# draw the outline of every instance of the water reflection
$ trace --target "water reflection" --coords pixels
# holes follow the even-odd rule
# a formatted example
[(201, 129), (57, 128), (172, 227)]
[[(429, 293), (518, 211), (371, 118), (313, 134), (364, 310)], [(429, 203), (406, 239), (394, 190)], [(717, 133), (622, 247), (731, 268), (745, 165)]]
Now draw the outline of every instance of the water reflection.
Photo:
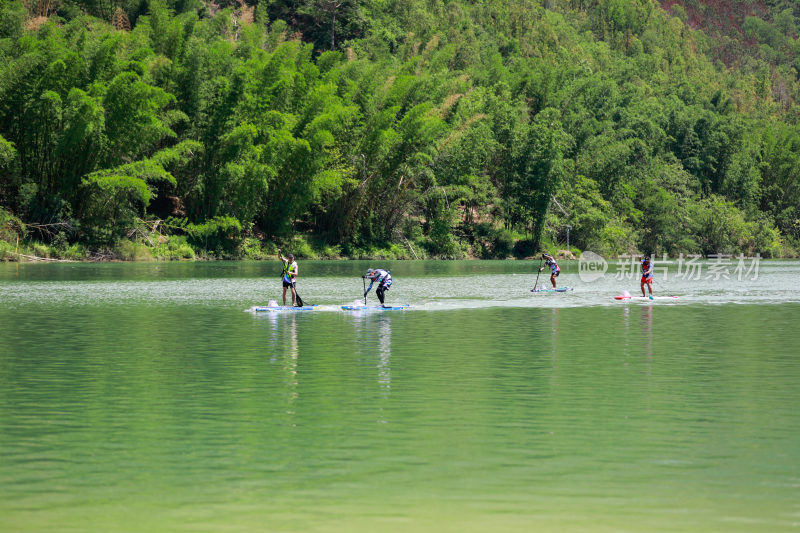
[[(681, 518), (674, 531), (701, 531), (706, 524), (746, 524), (735, 530), (789, 531), (797, 494), (800, 362), (797, 356), (799, 307), (627, 305), (623, 307), (461, 310), (456, 312), (244, 314), (237, 306), (156, 305), (152, 302), (138, 305), (42, 305), (11, 311), (0, 305), (0, 412), (0, 437), (5, 453), (0, 465), (2, 531), (48, 531), (55, 524), (87, 532), (114, 530), (141, 517), (150, 520), (139, 529), (163, 530), (252, 531), (262, 529), (318, 531), (525, 531), (538, 517), (553, 516), (552, 531), (587, 531), (600, 522), (610, 529), (648, 531)], [(94, 523), (73, 525), (79, 516), (91, 516)], [(679, 480), (683, 496), (676, 496), (672, 480)]]
[[(653, 329), (655, 306), (651, 305), (644, 305), (635, 307), (626, 306), (621, 309), (621, 317), (622, 333), (624, 342), (622, 342), (623, 350), (625, 355), (636, 354), (641, 353), (642, 348), (648, 357), (652, 357), (654, 353), (654, 334)], [(635, 329), (632, 331), (631, 314), (639, 312), (640, 324), (640, 332), (637, 339)]]
[(552, 308), (550, 313), (551, 317), (551, 328), (554, 346), (558, 343), (558, 338), (560, 333), (559, 320), (560, 308)]
[(645, 344), (647, 358), (652, 360), (653, 354), (653, 315), (655, 306), (649, 305), (643, 307), (642, 312), (642, 334)]
[(552, 308), (550, 313), (551, 317), (551, 322), (552, 364), (551, 385), (552, 389), (558, 386), (560, 371), (559, 329), (559, 320), (560, 308)]
[(270, 354), (269, 363), (278, 366), (281, 370), (282, 381), (285, 387), (286, 413), (290, 418), (291, 425), (295, 426), (294, 416), (299, 395), (298, 362), (299, 358), (299, 348), (297, 315), (293, 313), (258, 313), (254, 315), (259, 319), (265, 319), (265, 323), (269, 325), (268, 334), (268, 341), (265, 351)]
[[(295, 405), (299, 395), (298, 388), (298, 374), (297, 370), (299, 350), (298, 348), (297, 319), (296, 315), (293, 314), (287, 317), (286, 325), (283, 330), (287, 339), (283, 342), (284, 352), (281, 358), (283, 362), (284, 378), (286, 386), (287, 398), (287, 414), (293, 417), (295, 413)], [(293, 420), (292, 425), (296, 425)]]
[(352, 321), (356, 342), (355, 352), (369, 360), (376, 360), (375, 367), (377, 371), (377, 382), (384, 396), (387, 396), (391, 388), (391, 359), (392, 347), (391, 340), (392, 330), (391, 317), (385, 313), (366, 313), (353, 313), (349, 315)]
[(391, 319), (387, 316), (379, 316), (379, 325), (378, 362), (377, 366), (378, 372), (378, 383), (387, 395), (391, 387), (391, 368), (390, 364), (391, 352)]

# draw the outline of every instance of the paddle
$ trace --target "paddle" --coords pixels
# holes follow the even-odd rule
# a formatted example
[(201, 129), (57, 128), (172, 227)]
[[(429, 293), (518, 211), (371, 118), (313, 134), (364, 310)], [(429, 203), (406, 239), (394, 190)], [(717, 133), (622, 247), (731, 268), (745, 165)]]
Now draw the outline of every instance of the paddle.
[(301, 307), (305, 306), (300, 296), (297, 292), (296, 286), (296, 282), (292, 282), (292, 288), (293, 286), (295, 292), (296, 306)]
[(657, 286), (659, 290), (665, 292), (671, 297), (675, 297), (674, 293), (668, 289), (664, 287), (664, 285), (658, 282), (654, 279), (653, 280), (653, 284)]
[(362, 279), (364, 290), (364, 304), (366, 307), (367, 302), (367, 298), (366, 285), (365, 279), (362, 275)]
[(533, 291), (535, 291), (537, 287), (538, 283), (538, 279), (541, 272), (541, 257), (540, 260), (540, 264), (535, 283), (533, 289)]

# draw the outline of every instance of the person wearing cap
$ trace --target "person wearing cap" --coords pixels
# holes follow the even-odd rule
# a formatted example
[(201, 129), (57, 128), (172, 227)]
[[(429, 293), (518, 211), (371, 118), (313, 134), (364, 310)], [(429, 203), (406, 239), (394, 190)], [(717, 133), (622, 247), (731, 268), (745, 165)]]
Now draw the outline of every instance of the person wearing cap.
[(286, 306), (286, 294), (287, 288), (291, 288), (291, 294), (292, 306), (295, 306), (296, 298), (296, 293), (295, 284), (298, 273), (298, 266), (294, 259), (294, 255), (290, 253), (285, 259), (282, 255), (280, 247), (278, 249), (278, 256), (283, 263), (282, 277), (283, 293), (283, 306)]
[(653, 291), (652, 287), (653, 279), (653, 265), (650, 258), (649, 254), (644, 256), (641, 263), (642, 269), (641, 286), (642, 296), (645, 297), (647, 296), (645, 292), (645, 286), (646, 284), (649, 290), (649, 295), (650, 299), (653, 299)]
[(378, 283), (376, 290), (377, 295), (381, 304), (384, 305), (385, 291), (389, 289), (392, 284), (392, 278), (389, 271), (381, 269), (371, 269), (370, 267), (362, 278), (370, 279), (370, 284), (364, 294), (365, 299), (372, 288), (374, 283)]
[(560, 274), (560, 268), (552, 256), (546, 253), (542, 253), (542, 258), (546, 263), (538, 269), (540, 273), (545, 267), (549, 267), (551, 269), (551, 273), (550, 280), (554, 289), (557, 288), (556, 279)]

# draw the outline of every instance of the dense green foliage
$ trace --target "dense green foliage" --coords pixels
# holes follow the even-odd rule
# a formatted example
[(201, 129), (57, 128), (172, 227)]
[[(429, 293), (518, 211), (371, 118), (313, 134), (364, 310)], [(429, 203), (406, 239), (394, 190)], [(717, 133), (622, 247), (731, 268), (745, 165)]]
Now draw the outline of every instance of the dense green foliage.
[[(65, 0), (54, 13), (36, 3), (1, 0), (0, 25), (0, 206), (28, 225), (28, 238), (103, 250), (129, 240), (161, 257), (264, 255), (282, 242), (310, 255), (484, 257), (522, 256), (563, 241), (570, 227), (570, 245), (607, 254), (632, 252), (793, 254), (800, 244), (800, 143), (797, 66), (787, 61), (792, 55), (750, 57), (747, 65), (726, 66), (712, 57), (720, 38), (689, 29), (677, 5), (667, 12), (652, 0), (264, 0), (251, 4), (215, 4), (192, 0), (109, 1)], [(796, 13), (782, 9), (779, 20), (747, 20), (747, 34), (796, 49)], [(763, 24), (785, 29), (779, 40)]]

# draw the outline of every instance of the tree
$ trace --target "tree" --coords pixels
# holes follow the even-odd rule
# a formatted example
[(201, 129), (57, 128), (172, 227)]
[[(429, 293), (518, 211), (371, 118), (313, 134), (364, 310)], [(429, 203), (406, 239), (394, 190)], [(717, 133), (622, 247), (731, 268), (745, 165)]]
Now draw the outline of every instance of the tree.
[(522, 224), (529, 231), (536, 247), (541, 238), (548, 209), (552, 198), (566, 175), (569, 162), (563, 157), (569, 148), (571, 139), (563, 129), (559, 120), (559, 112), (555, 109), (549, 108), (536, 115), (530, 127), (523, 152), (517, 155), (517, 166), (518, 172), (505, 193), (511, 215), (511, 223)]

